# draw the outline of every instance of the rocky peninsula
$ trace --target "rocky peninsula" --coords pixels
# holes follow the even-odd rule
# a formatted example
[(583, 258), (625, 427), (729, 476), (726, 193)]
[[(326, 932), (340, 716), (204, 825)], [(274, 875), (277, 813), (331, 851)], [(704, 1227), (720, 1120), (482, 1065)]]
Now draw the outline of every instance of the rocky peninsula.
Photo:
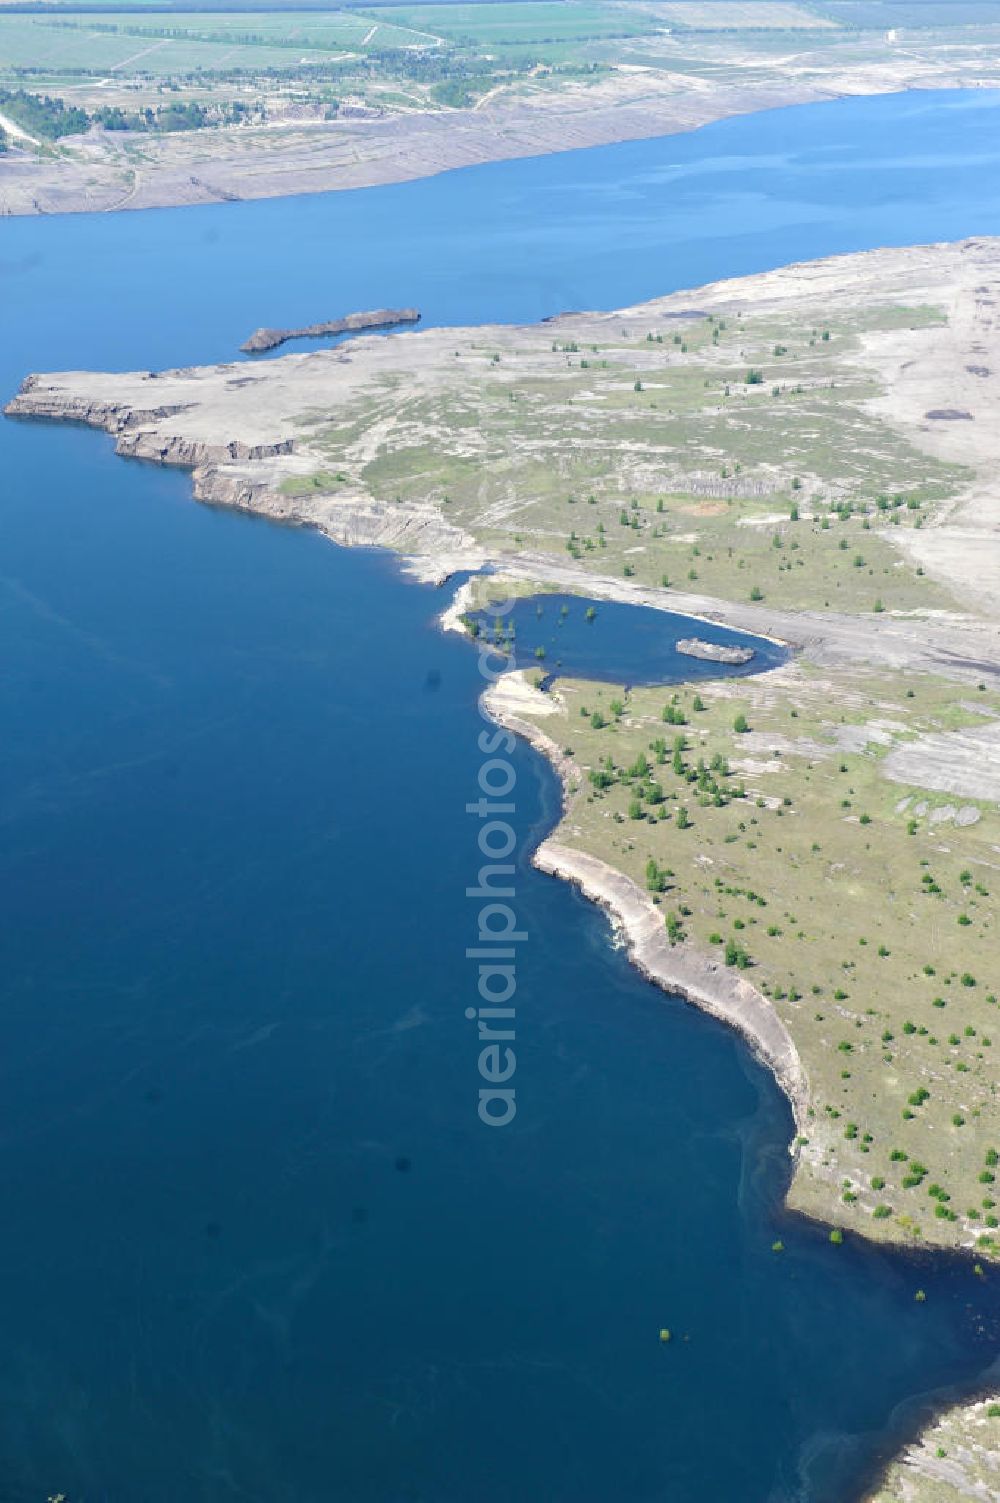
[(290, 341), (378, 330), (417, 323), (421, 316), (417, 309), (403, 308), (351, 313), (342, 317), (302, 327), (283, 329), (263, 327), (257, 329), (240, 347), (244, 353), (263, 353), (277, 348)]

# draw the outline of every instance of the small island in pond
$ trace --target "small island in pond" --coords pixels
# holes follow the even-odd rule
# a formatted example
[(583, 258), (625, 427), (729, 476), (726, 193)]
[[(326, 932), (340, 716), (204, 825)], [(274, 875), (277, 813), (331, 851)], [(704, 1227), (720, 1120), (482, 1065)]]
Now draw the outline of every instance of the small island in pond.
[(753, 648), (716, 644), (695, 637), (677, 640), (676, 649), (678, 653), (698, 659), (730, 665), (743, 665), (751, 661), (755, 655)]
[(294, 339), (314, 338), (381, 329), (418, 322), (421, 316), (419, 310), (411, 308), (383, 309), (351, 313), (339, 318), (298, 328), (285, 329), (260, 327), (240, 347), (244, 353), (264, 353)]

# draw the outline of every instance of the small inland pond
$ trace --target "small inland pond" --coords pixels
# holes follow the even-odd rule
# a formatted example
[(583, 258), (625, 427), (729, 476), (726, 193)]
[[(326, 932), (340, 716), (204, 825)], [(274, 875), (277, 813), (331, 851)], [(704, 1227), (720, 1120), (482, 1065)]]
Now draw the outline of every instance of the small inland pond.
[[(591, 679), (631, 686), (653, 685), (762, 672), (787, 660), (787, 650), (777, 643), (702, 620), (648, 606), (560, 593), (545, 593), (519, 598), (498, 614), (498, 603), (468, 612), (464, 619), (469, 632), (481, 641), (488, 641), (509, 656), (511, 668), (537, 668), (546, 684), (558, 676)], [(699, 654), (698, 647), (679, 650), (678, 643), (698, 644), (709, 652), (713, 649), (753, 652), (744, 663), (732, 663)]]

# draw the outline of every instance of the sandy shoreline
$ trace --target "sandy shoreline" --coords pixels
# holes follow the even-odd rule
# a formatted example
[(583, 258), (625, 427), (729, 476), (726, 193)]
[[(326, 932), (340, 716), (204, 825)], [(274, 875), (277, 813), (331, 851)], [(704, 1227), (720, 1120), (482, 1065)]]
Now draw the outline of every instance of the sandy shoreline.
[(677, 86), (676, 77), (619, 76), (600, 94), (579, 90), (537, 101), (510, 101), (478, 109), (434, 111), (276, 128), (229, 127), (145, 137), (141, 162), (128, 155), (114, 133), (97, 130), (65, 141), (58, 157), (16, 148), (0, 157), (0, 215), (108, 212), (298, 196), (412, 181), (460, 168), (685, 133), (740, 115), (859, 96), (997, 85), (990, 69), (929, 69), (897, 54), (889, 65), (845, 71), (838, 59), (807, 77), (777, 74), (766, 79), (713, 81), (697, 88)]
[[(749, 88), (725, 86), (703, 91), (651, 92), (644, 97), (585, 104), (573, 97), (542, 107), (520, 104), (473, 110), (435, 111), (370, 120), (349, 120), (283, 130), (219, 129), (148, 138), (141, 169), (123, 157), (119, 144), (102, 132), (72, 140), (73, 157), (41, 158), (26, 150), (13, 150), (0, 159), (0, 214), (20, 215), (129, 210), (296, 196), (413, 181), (459, 168), (688, 132), (722, 119), (787, 106), (836, 99), (855, 91), (817, 88), (794, 80)], [(871, 80), (870, 92), (892, 91), (896, 81)]]

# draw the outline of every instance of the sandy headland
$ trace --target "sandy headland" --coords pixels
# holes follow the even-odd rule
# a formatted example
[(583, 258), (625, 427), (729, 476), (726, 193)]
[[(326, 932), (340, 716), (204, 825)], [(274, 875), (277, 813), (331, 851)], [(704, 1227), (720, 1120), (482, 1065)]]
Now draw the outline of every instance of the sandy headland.
[[(833, 655), (877, 656), (888, 666), (975, 666), (994, 659), (1000, 636), (1000, 410), (996, 310), (1000, 287), (999, 242), (983, 239), (825, 259), (679, 293), (621, 312), (566, 315), (539, 325), (396, 333), (255, 364), (244, 362), (157, 372), (70, 372), (28, 376), (4, 410), (10, 416), (80, 422), (107, 430), (121, 455), (191, 468), (197, 498), (316, 528), (340, 543), (393, 546), (426, 578), (494, 560), (510, 570), (565, 583), (583, 576), (620, 599), (663, 604), (660, 562), (677, 563), (695, 538), (733, 525), (740, 555), (747, 561), (792, 504), (808, 522), (814, 501), (840, 504), (882, 485), (923, 482), (929, 498), (919, 526), (898, 526), (912, 514), (876, 511), (877, 535), (892, 541), (894, 569), (873, 617), (864, 576), (846, 574), (825, 606), (812, 574), (778, 576), (759, 602), (718, 556), (669, 579), (670, 608)], [(687, 528), (643, 525), (637, 538), (606, 525), (602, 549), (567, 558), (566, 529), (606, 516), (567, 512), (559, 493), (574, 465), (593, 466), (617, 518), (622, 495), (684, 496)], [(775, 329), (804, 332), (802, 357), (772, 355)], [(656, 414), (673, 401), (690, 407), (692, 382), (705, 392), (689, 415)], [(782, 446), (801, 443), (804, 476), (794, 474)], [(756, 428), (762, 452), (726, 466), (726, 447), (754, 451)], [(519, 403), (517, 387), (539, 382), (541, 402)], [(512, 389), (518, 421), (512, 426), (497, 405)], [(937, 420), (931, 414), (953, 407), (970, 414), (962, 423)], [(761, 381), (748, 386), (746, 375), (760, 356)], [(900, 552), (916, 565), (920, 585), (901, 566)], [(479, 467), (491, 452), (499, 459), (486, 476)], [(859, 617), (858, 586), (869, 608)]]
[(689, 291), (612, 314), (573, 314), (536, 326), (398, 332), (277, 359), (162, 372), (72, 372), (28, 377), (6, 410), (17, 418), (83, 422), (110, 432), (120, 454), (190, 468), (198, 499), (317, 529), (339, 543), (390, 546), (424, 579), (488, 564), (503, 577), (472, 580), (448, 615), (453, 626), (484, 591), (548, 589), (675, 610), (793, 645), (793, 661), (767, 674), (634, 692), (564, 679), (549, 695), (505, 682), (490, 707), (552, 758), (568, 793), (562, 824), (536, 858), (608, 907), (644, 971), (740, 1030), (774, 1071), (796, 1111), (797, 1150), (789, 1203), (813, 1217), (883, 1240), (995, 1250), (989, 1156), (1000, 1137), (991, 1063), (999, 981), (991, 889), (1000, 879), (1000, 423), (999, 243), (976, 240), (824, 260)]

